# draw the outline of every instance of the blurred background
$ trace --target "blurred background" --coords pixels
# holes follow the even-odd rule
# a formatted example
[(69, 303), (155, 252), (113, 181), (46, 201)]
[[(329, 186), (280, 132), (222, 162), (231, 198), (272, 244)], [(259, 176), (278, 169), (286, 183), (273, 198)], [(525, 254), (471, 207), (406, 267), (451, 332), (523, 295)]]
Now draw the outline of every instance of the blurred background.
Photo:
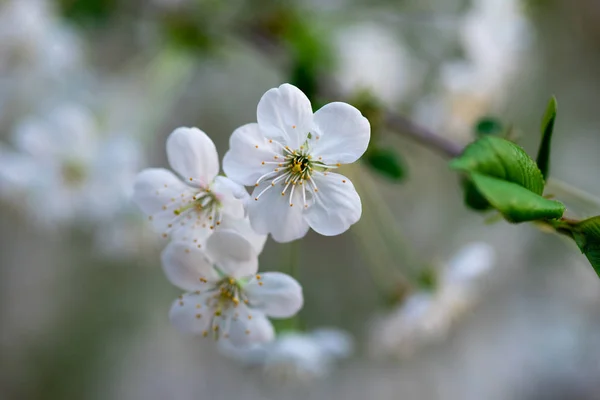
[[(303, 384), (284, 384), (220, 356), (212, 342), (180, 335), (168, 322), (167, 311), (179, 291), (164, 278), (158, 255), (165, 244), (129, 199), (135, 173), (148, 166), (167, 166), (163, 141), (178, 126), (198, 126), (214, 139), (221, 157), (227, 149), (229, 136), (236, 127), (256, 120), (256, 106), (263, 92), (286, 81), (298, 85), (312, 98), (315, 109), (326, 101), (345, 100), (357, 105), (378, 104), (400, 113), (460, 144), (469, 143), (481, 118), (501, 121), (532, 155), (537, 149), (540, 119), (549, 96), (556, 95), (560, 105), (553, 146), (552, 175), (592, 193), (586, 202), (562, 192), (573, 215), (599, 215), (600, 152), (600, 2), (592, 0), (313, 0), (291, 1), (245, 0), (0, 0), (0, 399), (474, 399), (600, 399), (600, 280), (573, 244), (528, 225), (491, 224), (462, 205), (460, 181), (440, 155), (371, 120), (374, 127), (371, 147), (365, 160), (342, 171), (352, 179), (363, 200), (363, 219), (344, 235), (327, 238), (311, 233), (300, 242), (298, 277), (304, 288), (305, 306), (299, 315), (304, 327), (336, 326), (354, 334), (357, 351), (326, 378)], [(433, 269), (443, 266), (462, 246), (473, 241), (484, 241), (496, 248), (496, 263), (479, 286), (477, 299), (442, 339), (393, 360), (375, 354), (378, 324)], [(261, 270), (287, 271), (292, 247), (268, 241), (261, 258)], [(376, 169), (367, 161), (383, 149), (393, 168)], [(333, 86), (336, 98), (326, 97)]]

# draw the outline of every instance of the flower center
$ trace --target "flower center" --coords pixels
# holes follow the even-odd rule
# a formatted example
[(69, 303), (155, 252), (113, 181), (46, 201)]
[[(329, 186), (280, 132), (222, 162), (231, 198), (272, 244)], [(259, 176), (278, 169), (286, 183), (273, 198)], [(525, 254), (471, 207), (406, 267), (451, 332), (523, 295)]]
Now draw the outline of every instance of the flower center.
[(289, 202), (290, 208), (294, 206), (293, 198), (296, 186), (302, 194), (302, 200), (304, 208), (308, 208), (307, 191), (312, 198), (317, 197), (318, 189), (313, 177), (314, 174), (327, 174), (326, 170), (337, 168), (341, 164), (331, 165), (327, 165), (321, 161), (321, 156), (316, 160), (311, 156), (308, 140), (296, 150), (292, 150), (288, 146), (284, 146), (273, 140), (268, 141), (281, 147), (282, 152), (274, 156), (274, 160), (268, 160), (262, 161), (262, 165), (271, 165), (275, 166), (273, 170), (261, 176), (256, 182), (255, 186), (259, 186), (262, 181), (271, 183), (255, 197), (256, 202), (266, 192), (271, 188), (279, 184), (282, 188), (281, 195), (285, 196), (289, 188)]
[(81, 163), (76, 161), (70, 160), (63, 163), (61, 167), (61, 172), (64, 183), (68, 186), (75, 187), (81, 186), (84, 182), (87, 175), (85, 166)]
[[(162, 206), (163, 211), (172, 210), (173, 218), (167, 226), (167, 231), (163, 233), (163, 237), (167, 238), (173, 231), (187, 226), (193, 229), (198, 228), (207, 228), (212, 229), (221, 224), (222, 214), (221, 215), (222, 203), (219, 195), (211, 191), (209, 187), (199, 189), (200, 191), (193, 195), (183, 192), (180, 197), (172, 197), (170, 202)], [(193, 239), (196, 244), (198, 239)], [(184, 236), (184, 240), (189, 239)], [(160, 194), (159, 190), (156, 194)]]
[[(248, 307), (244, 307), (238, 308), (241, 302), (248, 306), (249, 302), (243, 291), (243, 287), (247, 281), (246, 279), (237, 280), (231, 277), (225, 277), (216, 283), (213, 295), (207, 300), (206, 304), (211, 311), (210, 331), (211, 331), (216, 341), (221, 337), (228, 339), (231, 322), (236, 321), (240, 318), (251, 320), (252, 316)], [(204, 337), (208, 336), (210, 330), (202, 332)], [(251, 333), (249, 329), (245, 331), (246, 336)], [(256, 278), (260, 278), (259, 274)], [(242, 316), (238, 311), (242, 312)]]

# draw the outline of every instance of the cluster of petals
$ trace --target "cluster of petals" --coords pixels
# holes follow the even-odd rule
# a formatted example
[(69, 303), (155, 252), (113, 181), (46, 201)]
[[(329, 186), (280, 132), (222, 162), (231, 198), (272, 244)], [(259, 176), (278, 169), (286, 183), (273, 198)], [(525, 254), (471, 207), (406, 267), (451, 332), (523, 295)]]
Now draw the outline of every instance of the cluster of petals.
[(476, 242), (468, 245), (463, 248), (455, 255), (441, 275), (440, 282), (434, 291), (419, 291), (409, 296), (400, 307), (375, 324), (370, 343), (371, 351), (374, 355), (386, 357), (392, 355), (399, 357), (406, 357), (411, 355), (423, 345), (443, 339), (457, 320), (475, 304), (478, 295), (477, 284), (483, 274), (491, 269), (494, 263), (494, 249), (486, 243)]
[(175, 285), (187, 291), (174, 302), (169, 313), (172, 324), (182, 332), (209, 337), (224, 341), (235, 347), (245, 347), (252, 344), (271, 341), (274, 337), (274, 329), (268, 318), (287, 318), (296, 314), (303, 305), (302, 289), (298, 282), (288, 275), (277, 272), (258, 273), (258, 256), (252, 244), (238, 233), (228, 229), (220, 229), (207, 239), (205, 248), (201, 250), (187, 242), (174, 240), (167, 245), (162, 256), (162, 263), (167, 278)]
[(257, 110), (257, 123), (251, 123), (238, 128), (230, 137), (230, 148), (224, 157), (223, 168), (229, 178), (239, 184), (254, 187), (246, 209), (253, 229), (260, 234), (271, 234), (275, 241), (288, 242), (303, 237), (310, 228), (320, 234), (328, 236), (341, 234), (360, 219), (362, 208), (360, 199), (350, 179), (333, 171), (342, 165), (352, 163), (359, 159), (366, 150), (370, 139), (370, 124), (357, 109), (345, 103), (338, 102), (330, 103), (313, 113), (310, 101), (302, 91), (288, 83), (266, 92), (260, 100)]

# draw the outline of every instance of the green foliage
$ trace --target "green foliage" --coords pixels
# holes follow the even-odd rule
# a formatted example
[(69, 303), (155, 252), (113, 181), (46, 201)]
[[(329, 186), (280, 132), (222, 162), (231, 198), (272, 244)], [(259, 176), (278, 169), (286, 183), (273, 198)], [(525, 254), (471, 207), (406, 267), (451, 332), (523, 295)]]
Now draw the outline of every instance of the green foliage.
[(469, 145), (460, 156), (450, 162), (450, 166), (454, 169), (469, 173), (475, 172), (492, 177), (511, 182), (523, 187), (536, 194), (541, 195), (544, 187), (544, 181), (541, 173), (535, 163), (520, 146), (505, 139), (493, 136), (486, 136)]
[(551, 142), (553, 130), (557, 113), (557, 102), (555, 97), (553, 95), (548, 104), (545, 113), (542, 119), (541, 130), (542, 137), (537, 157), (537, 164), (544, 178), (547, 179), (549, 171), (550, 158)]
[(272, 319), (271, 322), (272, 323), (276, 333), (280, 334), (284, 332), (296, 331), (301, 328), (299, 318), (296, 316), (284, 319)]
[(180, 14), (165, 14), (161, 26), (167, 39), (176, 46), (193, 51), (205, 51), (211, 49), (214, 40), (206, 28), (206, 24), (196, 19), (192, 14), (188, 15)]
[(464, 201), (467, 206), (474, 210), (479, 211), (484, 211), (490, 209), (492, 206), (480, 192), (475, 185), (471, 179), (465, 177), (462, 181), (463, 190), (464, 194)]
[(58, 0), (58, 4), (61, 11), (65, 17), (83, 25), (104, 23), (110, 19), (115, 13), (118, 5), (116, 0)]
[(544, 185), (544, 180), (541, 173), (536, 164), (520, 146), (500, 137), (487, 135), (469, 145), (460, 156), (450, 162), (450, 167), (466, 173), (468, 179), (462, 184), (465, 191), (465, 201), (468, 206), (476, 210), (496, 209), (510, 222), (516, 223), (530, 221), (553, 219), (560, 218), (566, 209), (563, 204), (557, 201), (547, 199), (542, 196)]
[(571, 231), (573, 238), (583, 254), (585, 254), (595, 271), (600, 277), (600, 216), (596, 216), (582, 221), (577, 222), (571, 225)]
[(516, 223), (544, 219), (553, 219), (560, 218), (563, 214), (565, 210), (565, 206), (561, 203), (557, 201), (547, 199), (517, 184), (475, 172), (470, 174), (472, 181), (484, 198), (510, 222)]
[(491, 117), (484, 117), (479, 119), (475, 125), (474, 129), (475, 133), (478, 137), (482, 137), (486, 135), (490, 135), (501, 136), (505, 130), (502, 122), (498, 119)]
[(290, 82), (298, 87), (308, 96), (311, 101), (315, 101), (318, 94), (319, 78), (332, 63), (331, 52), (327, 42), (321, 34), (308, 22), (301, 18), (292, 18), (288, 27), (283, 32), (283, 37), (289, 47), (293, 59), (290, 74)]
[(365, 160), (370, 167), (381, 175), (394, 181), (402, 181), (405, 175), (405, 166), (399, 154), (392, 149), (386, 148), (373, 147), (373, 148), (369, 150), (365, 156)]

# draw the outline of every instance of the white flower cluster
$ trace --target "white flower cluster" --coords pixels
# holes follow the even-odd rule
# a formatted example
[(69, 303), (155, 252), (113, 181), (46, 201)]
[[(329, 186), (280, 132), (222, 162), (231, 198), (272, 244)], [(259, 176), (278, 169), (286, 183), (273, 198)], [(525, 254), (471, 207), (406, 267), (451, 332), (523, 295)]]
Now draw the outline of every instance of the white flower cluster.
[[(55, 4), (47, 0), (7, 0), (0, 3), (0, 129), (13, 134), (8, 141), (0, 144), (0, 200), (23, 212), (32, 225), (54, 232), (65, 228), (80, 227), (92, 233), (94, 250), (105, 256), (130, 256), (155, 241), (141, 232), (131, 204), (131, 185), (141, 165), (140, 144), (132, 134), (131, 126), (111, 124), (110, 106), (117, 96), (106, 97), (105, 85), (95, 85), (96, 78), (85, 61), (84, 49), (75, 32), (70, 29), (57, 13)], [(93, 101), (87, 101), (90, 92), (95, 94)], [(134, 111), (128, 107), (129, 116)]]
[[(269, 233), (277, 242), (288, 242), (304, 237), (310, 228), (323, 235), (339, 235), (358, 221), (361, 215), (361, 201), (349, 179), (332, 171), (345, 164), (354, 162), (366, 151), (370, 137), (370, 124), (357, 109), (345, 103), (330, 103), (313, 114), (310, 101), (297, 87), (285, 84), (266, 92), (258, 104), (257, 123), (247, 124), (235, 130), (230, 138), (230, 148), (224, 158), (223, 168), (228, 177), (219, 175), (219, 161), (215, 145), (205, 133), (196, 128), (178, 128), (168, 138), (166, 144), (167, 157), (173, 172), (160, 168), (146, 169), (139, 174), (134, 185), (134, 200), (163, 237), (171, 240), (162, 253), (162, 263), (167, 279), (186, 292), (173, 303), (170, 313), (171, 322), (181, 331), (217, 339), (228, 352), (234, 351), (246, 363), (263, 365), (267, 369), (277, 368), (281, 359), (297, 367), (298, 375), (315, 374), (350, 351), (347, 337), (340, 333), (290, 334), (275, 340), (274, 328), (268, 318), (288, 318), (294, 316), (303, 306), (302, 288), (294, 278), (279, 272), (258, 273), (258, 257)], [(253, 186), (251, 196), (243, 186)], [(303, 350), (294, 344), (301, 343)]]
[(1, 149), (5, 156), (0, 158), (0, 186), (11, 188), (1, 193), (26, 206), (32, 219), (47, 226), (65, 224), (72, 221), (98, 223), (119, 213), (127, 202), (135, 172), (139, 168), (140, 158), (136, 144), (127, 138), (120, 136), (102, 138), (98, 129), (98, 125), (90, 111), (82, 106), (71, 104), (61, 104), (40, 116), (30, 116), (17, 125), (14, 131), (13, 142), (15, 150)]
[(483, 274), (491, 269), (494, 263), (494, 250), (487, 244), (478, 242), (467, 245), (452, 259), (442, 273), (440, 281), (435, 291), (420, 291), (410, 295), (399, 308), (375, 324), (371, 337), (370, 347), (372, 354), (378, 357), (406, 357), (411, 355), (421, 346), (443, 339), (448, 333), (454, 323), (471, 308), (478, 295), (476, 283)]

